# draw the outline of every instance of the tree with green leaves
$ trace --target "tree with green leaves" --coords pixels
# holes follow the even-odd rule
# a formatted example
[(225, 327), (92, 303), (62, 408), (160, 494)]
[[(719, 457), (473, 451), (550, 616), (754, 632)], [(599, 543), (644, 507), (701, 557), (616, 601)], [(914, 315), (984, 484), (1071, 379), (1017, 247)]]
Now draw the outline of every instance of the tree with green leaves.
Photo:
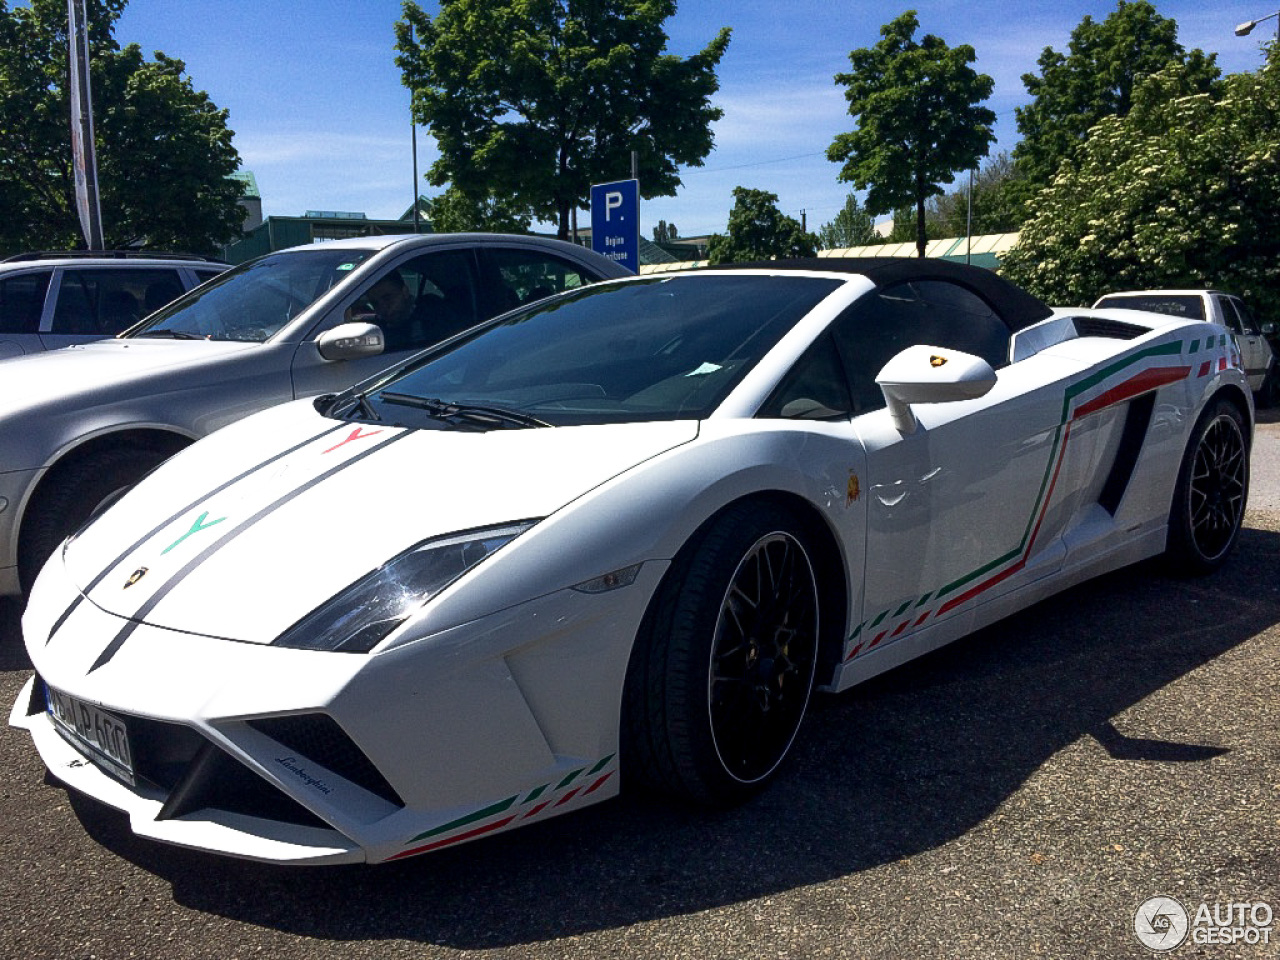
[(1214, 55), (1205, 55), (1199, 48), (1188, 54), (1177, 40), (1177, 21), (1159, 15), (1150, 0), (1119, 0), (1116, 9), (1099, 23), (1087, 15), (1073, 31), (1065, 54), (1046, 46), (1038, 60), (1039, 74), (1026, 74), (1021, 78), (1033, 102), (1016, 110), (1017, 127), (1022, 139), (1014, 149), (1014, 157), (1030, 193), (1049, 184), (1063, 161), (1072, 157), (1096, 124), (1107, 116), (1125, 116), (1131, 108), (1137, 83), (1173, 62), (1184, 65), (1187, 78), (1198, 92), (1209, 92), (1219, 77)]
[(676, 0), (440, 0), (439, 14), (432, 18), (413, 0), (405, 0), (404, 19), (396, 24), (397, 63), (411, 92), (414, 118), (429, 127), (441, 153), (427, 177), (436, 186), (449, 183), (467, 197), (502, 195), (540, 220), (556, 222), (561, 239), (569, 235), (571, 212), (586, 203), (591, 184), (623, 178), (637, 153), (642, 197), (673, 195), (680, 184), (679, 166), (700, 165), (713, 146), (711, 124), (723, 115), (709, 100), (719, 87), (715, 71), (728, 45), (731, 31), (724, 29), (701, 51), (685, 59), (668, 53), (664, 22), (676, 12)]
[(1226, 78), (1221, 95), (1199, 92), (1200, 77), (1194, 65), (1173, 63), (1136, 86), (1128, 114), (1104, 118), (1048, 187), (1035, 198), (1032, 218), (1022, 229), (1018, 245), (1003, 260), (1003, 273), (1051, 303), (1087, 305), (1100, 295), (1118, 290), (1169, 287), (1219, 287), (1249, 296), (1272, 316), (1280, 316), (1280, 151), (1280, 120), (1274, 106), (1280, 102), (1280, 47), (1273, 45), (1263, 70)]
[(456, 188), (452, 187), (432, 200), (430, 221), (434, 232), (468, 232), (525, 233), (531, 228), (532, 218), (529, 211), (518, 207), (505, 197), (490, 195), (479, 197), (467, 196)]
[(857, 119), (857, 129), (837, 136), (827, 151), (828, 160), (844, 164), (838, 178), (868, 191), (864, 205), (873, 216), (905, 207), (915, 207), (917, 255), (923, 257), (927, 239), (925, 205), (929, 197), (943, 193), (940, 184), (953, 182), (955, 172), (974, 166), (994, 141), (995, 113), (981, 105), (992, 93), (993, 79), (971, 68), (977, 56), (970, 45), (951, 47), (933, 34), (914, 39), (919, 24), (915, 11), (908, 11), (881, 28), (881, 40), (873, 47), (854, 50), (849, 55), (851, 71), (835, 75), (835, 83), (845, 86), (849, 113)]
[(818, 238), (804, 230), (799, 221), (780, 212), (777, 194), (736, 186), (733, 191), (735, 202), (728, 219), (727, 235), (713, 234), (708, 244), (708, 259), (711, 264), (732, 263), (774, 259), (787, 259), (816, 256)]
[(972, 177), (972, 185), (967, 174), (960, 175), (958, 189), (931, 199), (926, 212), (931, 237), (963, 237), (970, 231), (975, 235), (1017, 232), (1025, 218), (1025, 211), (1021, 201), (1021, 173), (1008, 152), (1001, 152), (987, 161)]
[(665, 220), (660, 220), (657, 225), (653, 228), (653, 238), (656, 243), (675, 242), (678, 238), (678, 232), (675, 223), (668, 224)]
[[(92, 0), (87, 5), (96, 147), (104, 237), (107, 247), (137, 246), (208, 253), (237, 235), (245, 213), (238, 203), (243, 185), (229, 177), (240, 165), (225, 111), (215, 106), (205, 92), (196, 91), (182, 61), (157, 52), (149, 62), (135, 43), (121, 48), (114, 38), (114, 28), (127, 0)], [(11, 9), (0, 0), (0, 251), (84, 247), (75, 201), (70, 125), (67, 3), (62, 0), (39, 0)]]
[[(916, 211), (911, 207), (901, 207), (891, 211), (888, 232), (885, 236), (885, 242), (891, 244), (917, 243), (917, 232)], [(926, 241), (942, 238), (938, 225), (929, 215), (930, 208), (926, 205)]]
[(875, 230), (873, 218), (859, 203), (855, 194), (851, 192), (847, 197), (843, 208), (831, 221), (821, 227), (818, 232), (818, 244), (821, 249), (831, 249), (853, 247), (877, 243), (880, 239)]

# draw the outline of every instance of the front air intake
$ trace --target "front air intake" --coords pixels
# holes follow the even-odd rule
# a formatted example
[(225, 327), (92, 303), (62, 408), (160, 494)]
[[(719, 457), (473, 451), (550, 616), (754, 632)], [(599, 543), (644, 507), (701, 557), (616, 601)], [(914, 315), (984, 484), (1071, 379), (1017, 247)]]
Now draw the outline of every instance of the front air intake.
[(404, 801), (377, 768), (333, 719), (326, 714), (305, 714), (250, 720), (249, 725), (263, 734), (358, 786), (398, 807), (404, 807)]

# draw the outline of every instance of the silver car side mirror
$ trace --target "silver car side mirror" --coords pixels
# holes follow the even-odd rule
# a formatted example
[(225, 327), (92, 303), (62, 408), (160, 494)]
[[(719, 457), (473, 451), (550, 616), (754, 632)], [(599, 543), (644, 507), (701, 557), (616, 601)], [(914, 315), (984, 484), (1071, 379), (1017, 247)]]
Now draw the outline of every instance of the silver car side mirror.
[(385, 339), (383, 332), (377, 324), (363, 322), (347, 322), (339, 325), (321, 334), (317, 341), (317, 347), (321, 357), (328, 361), (349, 360), (379, 355), (384, 351)]

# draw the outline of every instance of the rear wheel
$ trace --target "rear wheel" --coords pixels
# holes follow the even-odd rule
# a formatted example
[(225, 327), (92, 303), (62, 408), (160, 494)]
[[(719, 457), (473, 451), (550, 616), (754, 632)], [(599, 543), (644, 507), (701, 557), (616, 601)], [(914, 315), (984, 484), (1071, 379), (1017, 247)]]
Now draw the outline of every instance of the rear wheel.
[(124, 493), (166, 456), (159, 451), (129, 443), (68, 464), (47, 480), (28, 508), (22, 524), (19, 547), (19, 575), (23, 591), (28, 592), (41, 568), (65, 538), (80, 528), (99, 507)]
[(756, 504), (733, 508), (716, 519), (697, 544), (675, 563), (645, 621), (629, 666), (624, 707), (624, 763), (629, 774), (654, 789), (707, 804), (728, 804), (745, 799), (765, 787), (787, 756), (805, 715), (812, 688), (818, 650), (819, 600), (811, 553), (803, 527), (787, 510)]
[(1170, 514), (1167, 555), (1177, 572), (1193, 575), (1209, 573), (1221, 566), (1235, 545), (1242, 522), (1247, 496), (1249, 467), (1244, 418), (1237, 408), (1225, 399), (1220, 398), (1211, 402), (1196, 423), (1182, 461)]

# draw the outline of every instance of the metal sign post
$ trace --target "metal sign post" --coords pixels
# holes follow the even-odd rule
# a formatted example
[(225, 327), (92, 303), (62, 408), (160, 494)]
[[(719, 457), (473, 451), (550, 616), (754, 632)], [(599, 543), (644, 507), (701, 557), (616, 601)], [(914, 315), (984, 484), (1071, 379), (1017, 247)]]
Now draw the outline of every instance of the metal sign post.
[(606, 184), (592, 185), (590, 193), (592, 224), (592, 249), (636, 273), (639, 269), (639, 180), (632, 179)]
[(94, 132), (85, 0), (68, 0), (69, 39), (71, 95), (71, 128), (76, 204), (88, 250), (102, 250), (104, 245), (98, 186)]

